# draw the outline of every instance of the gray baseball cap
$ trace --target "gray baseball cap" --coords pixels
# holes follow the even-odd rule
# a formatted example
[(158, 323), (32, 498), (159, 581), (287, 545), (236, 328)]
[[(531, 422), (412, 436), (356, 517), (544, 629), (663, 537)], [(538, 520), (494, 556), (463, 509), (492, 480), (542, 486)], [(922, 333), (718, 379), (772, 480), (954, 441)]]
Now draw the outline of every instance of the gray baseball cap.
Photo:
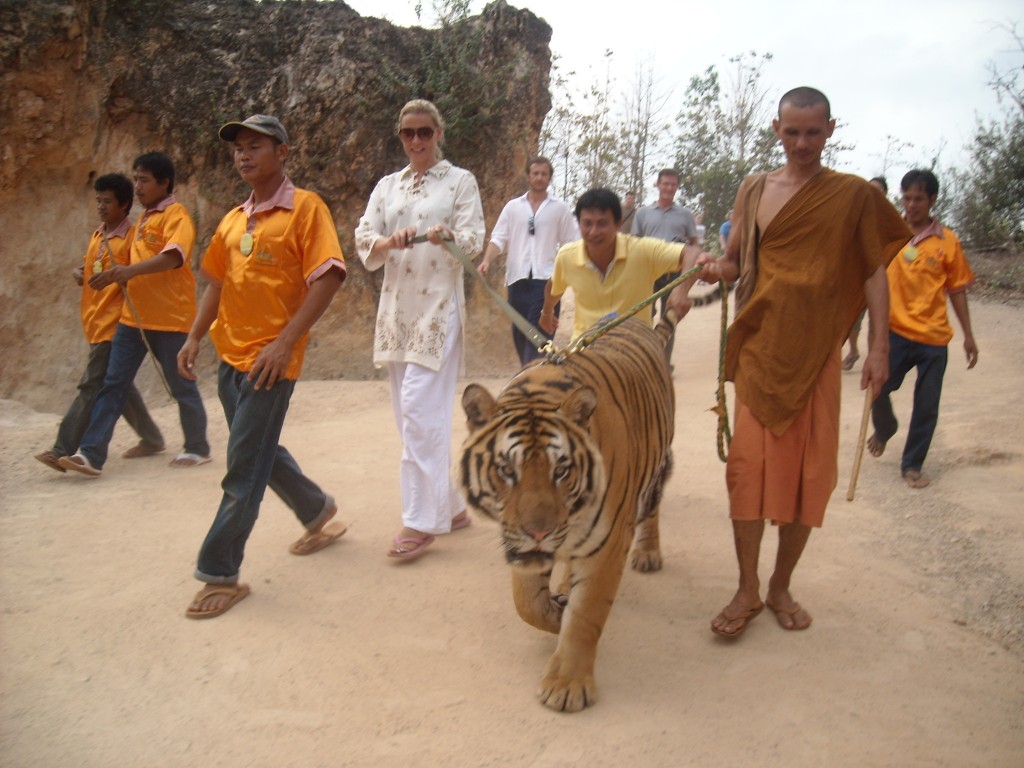
[(240, 122), (228, 122), (219, 129), (219, 137), (225, 141), (233, 141), (240, 129), (246, 128), (274, 138), (284, 144), (289, 144), (288, 134), (282, 124), (276, 117), (260, 114), (255, 114)]

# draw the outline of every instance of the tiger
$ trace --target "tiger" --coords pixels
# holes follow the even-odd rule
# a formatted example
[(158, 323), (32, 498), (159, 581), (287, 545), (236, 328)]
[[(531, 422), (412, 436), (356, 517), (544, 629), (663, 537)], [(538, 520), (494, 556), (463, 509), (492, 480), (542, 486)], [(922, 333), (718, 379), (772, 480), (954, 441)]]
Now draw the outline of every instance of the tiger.
[[(662, 568), (658, 522), (661, 491), (671, 471), (675, 397), (664, 346), (673, 326), (671, 314), (654, 329), (638, 318), (625, 321), (560, 363), (542, 359), (527, 366), (507, 382), (496, 400), (482, 385), (468, 384), (461, 399), (469, 430), (455, 472), (469, 507), (499, 522), (506, 561), (512, 566), (512, 596), (517, 612), (528, 625), (559, 635), (557, 646), (544, 671), (537, 694), (544, 706), (564, 712), (577, 712), (597, 701), (594, 672), (597, 644), (618, 589), (632, 541), (631, 567), (644, 573)], [(552, 574), (557, 564), (564, 577), (552, 593)]]
[[(720, 287), (716, 287), (711, 290), (699, 296), (689, 296), (691, 309), (701, 308), (712, 305), (723, 299), (723, 294)], [(735, 285), (733, 282), (726, 285), (726, 295), (732, 292)]]

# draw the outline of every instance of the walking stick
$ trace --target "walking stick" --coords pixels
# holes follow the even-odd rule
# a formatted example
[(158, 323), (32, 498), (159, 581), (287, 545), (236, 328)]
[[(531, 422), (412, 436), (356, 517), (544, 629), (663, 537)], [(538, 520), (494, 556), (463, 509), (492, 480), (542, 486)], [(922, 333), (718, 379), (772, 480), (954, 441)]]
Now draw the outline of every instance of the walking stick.
[(872, 389), (870, 383), (865, 392), (865, 399), (857, 447), (849, 486), (846, 498), (848, 502), (853, 500), (861, 463), (865, 446), (867, 428), (873, 400), (872, 393)]

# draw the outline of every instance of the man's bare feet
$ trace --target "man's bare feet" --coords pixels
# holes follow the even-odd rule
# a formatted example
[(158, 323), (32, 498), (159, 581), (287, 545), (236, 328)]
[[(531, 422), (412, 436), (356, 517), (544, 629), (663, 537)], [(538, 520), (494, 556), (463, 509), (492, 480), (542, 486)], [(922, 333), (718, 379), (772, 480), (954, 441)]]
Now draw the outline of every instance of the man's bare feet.
[(866, 440), (866, 446), (870, 454), (876, 458), (882, 456), (886, 446), (886, 442), (881, 440), (875, 432)]
[(904, 480), (909, 487), (916, 489), (920, 489), (926, 487), (930, 484), (930, 479), (922, 475), (921, 471), (913, 470), (906, 470), (902, 475)]
[(859, 358), (859, 353), (856, 351), (851, 351), (844, 359), (841, 366), (843, 371), (850, 371)]
[(738, 594), (733, 599), (711, 622), (711, 630), (716, 634), (726, 637), (737, 637), (744, 632), (749, 622), (763, 611), (765, 604), (758, 599), (754, 603)]
[(787, 592), (766, 597), (765, 603), (769, 609), (773, 611), (780, 626), (787, 630), (805, 630), (812, 624), (812, 618)]

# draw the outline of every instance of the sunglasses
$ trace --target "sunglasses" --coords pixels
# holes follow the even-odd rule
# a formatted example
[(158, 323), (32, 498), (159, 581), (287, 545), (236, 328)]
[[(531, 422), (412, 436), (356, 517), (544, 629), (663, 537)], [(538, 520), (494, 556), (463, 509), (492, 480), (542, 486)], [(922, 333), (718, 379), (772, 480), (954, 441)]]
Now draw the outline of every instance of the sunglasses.
[(430, 140), (436, 132), (435, 128), (427, 126), (423, 126), (415, 129), (411, 128), (403, 128), (398, 131), (398, 135), (405, 141), (411, 141), (415, 138), (425, 141)]
[(531, 216), (528, 220), (528, 230), (530, 236), (535, 235), (535, 217)]

